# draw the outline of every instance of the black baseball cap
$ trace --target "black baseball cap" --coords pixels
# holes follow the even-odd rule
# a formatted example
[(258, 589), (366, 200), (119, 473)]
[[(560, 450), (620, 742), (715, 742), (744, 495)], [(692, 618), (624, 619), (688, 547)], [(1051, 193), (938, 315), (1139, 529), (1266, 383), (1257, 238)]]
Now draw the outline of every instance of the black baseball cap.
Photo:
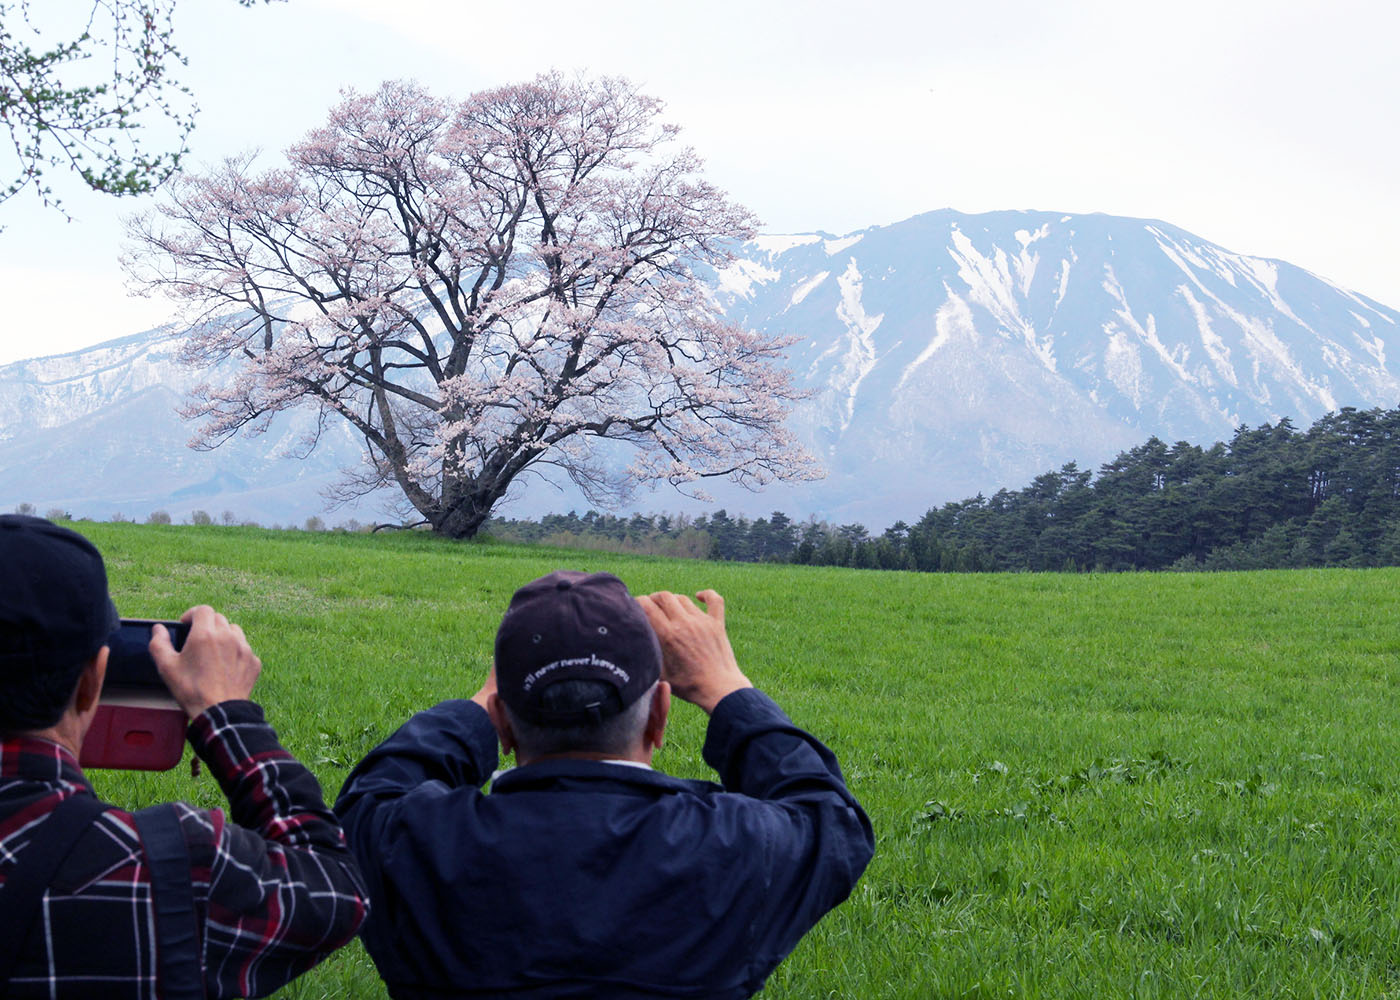
[(0, 679), (19, 679), (36, 671), (65, 670), (93, 657), (119, 625), (118, 613), (109, 595), (104, 562), (96, 547), (80, 534), (39, 517), (11, 514), (0, 516)]
[[(517, 589), (498, 629), (494, 650), (498, 693), (513, 713), (532, 724), (548, 726), (575, 725), (619, 713), (651, 689), (660, 677), (661, 657), (659, 642), (645, 614), (621, 580), (612, 574), (559, 570)], [(618, 696), (581, 710), (562, 712), (546, 710), (541, 700), (542, 691), (555, 682), (573, 679), (599, 680), (611, 685)]]

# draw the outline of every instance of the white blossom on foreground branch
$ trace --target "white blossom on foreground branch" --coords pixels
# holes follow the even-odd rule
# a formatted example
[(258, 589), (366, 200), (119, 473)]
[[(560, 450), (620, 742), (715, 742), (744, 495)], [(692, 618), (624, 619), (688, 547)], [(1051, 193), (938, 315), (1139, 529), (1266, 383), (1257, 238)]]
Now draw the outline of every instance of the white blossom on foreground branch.
[[(457, 101), (435, 99), (414, 83), (387, 83), (372, 95), (349, 93), (322, 126), (289, 150), (287, 167), (255, 173), (250, 157), (231, 159), (209, 175), (177, 177), (159, 207), (130, 221), (127, 268), (141, 285), (183, 302), (194, 324), (185, 359), (198, 366), (239, 357), (242, 372), (231, 384), (200, 386), (185, 413), (202, 421), (196, 443), (210, 448), (241, 431), (258, 432), (279, 411), (306, 404), (353, 424), (367, 443), (367, 471), (344, 486), (345, 497), (393, 483), (438, 533), (470, 537), (521, 473), (549, 465), (567, 474), (592, 501), (616, 501), (637, 481), (659, 479), (696, 492), (699, 480), (722, 476), (752, 487), (777, 479), (813, 478), (821, 473), (783, 426), (788, 405), (800, 396), (780, 361), (787, 344), (722, 321), (694, 268), (725, 266), (736, 243), (753, 235), (753, 217), (700, 177), (700, 161), (659, 118), (661, 105), (623, 80), (573, 78), (552, 74)], [(613, 473), (595, 452), (598, 438), (626, 442), (634, 458), (624, 473)]]

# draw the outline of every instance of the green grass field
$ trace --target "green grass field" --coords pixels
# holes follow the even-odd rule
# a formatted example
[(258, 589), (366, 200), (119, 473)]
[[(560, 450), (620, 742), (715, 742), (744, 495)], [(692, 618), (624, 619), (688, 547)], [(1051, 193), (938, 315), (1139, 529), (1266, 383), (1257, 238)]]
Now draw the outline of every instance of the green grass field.
[[(1395, 718), (1400, 702), (1400, 570), (1341, 570), (1169, 575), (924, 575), (677, 561), (492, 545), (444, 543), (429, 537), (275, 533), (254, 529), (78, 524), (106, 553), (116, 602), (126, 616), (176, 616), (192, 603), (209, 602), (243, 625), (266, 666), (256, 694), (290, 750), (312, 766), (331, 799), (352, 763), (416, 709), (475, 690), (488, 665), (494, 629), (514, 587), (559, 566), (618, 572), (634, 591), (717, 589), (726, 596), (732, 642), (749, 677), (834, 749), (877, 830), (877, 856), (850, 900), (827, 917), (772, 977), (763, 997), (1400, 997), (1400, 866), (1394, 833), (1400, 808)], [(210, 807), (222, 801), (214, 782), (182, 768), (165, 775), (94, 772), (98, 794), (127, 807), (178, 796)], [(280, 993), (284, 997), (383, 997), (373, 966), (356, 944)], [(658, 765), (674, 774), (710, 776), (700, 757), (704, 717), (679, 705)]]

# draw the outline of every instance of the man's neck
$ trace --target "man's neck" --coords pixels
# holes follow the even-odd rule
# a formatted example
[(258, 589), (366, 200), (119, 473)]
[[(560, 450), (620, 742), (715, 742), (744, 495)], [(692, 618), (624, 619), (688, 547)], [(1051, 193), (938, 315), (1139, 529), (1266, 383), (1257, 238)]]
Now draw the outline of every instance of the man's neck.
[(76, 758), (80, 757), (82, 738), (81, 730), (76, 730), (71, 726), (64, 724), (71, 720), (66, 716), (53, 726), (40, 730), (35, 730), (14, 734), (20, 738), (44, 740), (62, 746)]
[(644, 751), (635, 749), (630, 752), (619, 753), (580, 751), (570, 751), (550, 754), (528, 755), (516, 749), (517, 767), (552, 760), (588, 760), (606, 762), (622, 762), (640, 764), (648, 767), (652, 766), (653, 751), (649, 750)]

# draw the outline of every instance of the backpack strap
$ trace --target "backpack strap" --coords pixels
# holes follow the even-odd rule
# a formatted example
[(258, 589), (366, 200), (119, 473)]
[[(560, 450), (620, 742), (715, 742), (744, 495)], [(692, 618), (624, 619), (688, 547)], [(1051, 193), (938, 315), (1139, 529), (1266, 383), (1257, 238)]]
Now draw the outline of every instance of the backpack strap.
[(204, 1000), (205, 995), (199, 937), (193, 895), (190, 858), (175, 806), (166, 804), (146, 808), (132, 814), (145, 850), (146, 862), (150, 869), (157, 947), (159, 993), (163, 1000)]
[(64, 800), (51, 811), (41, 824), (32, 830), (30, 842), (23, 851), (18, 862), (12, 865), (0, 893), (0, 988), (8, 984), (22, 945), (38, 913), (44, 896), (57, 872), (82, 836), (108, 807), (91, 794), (79, 793)]

